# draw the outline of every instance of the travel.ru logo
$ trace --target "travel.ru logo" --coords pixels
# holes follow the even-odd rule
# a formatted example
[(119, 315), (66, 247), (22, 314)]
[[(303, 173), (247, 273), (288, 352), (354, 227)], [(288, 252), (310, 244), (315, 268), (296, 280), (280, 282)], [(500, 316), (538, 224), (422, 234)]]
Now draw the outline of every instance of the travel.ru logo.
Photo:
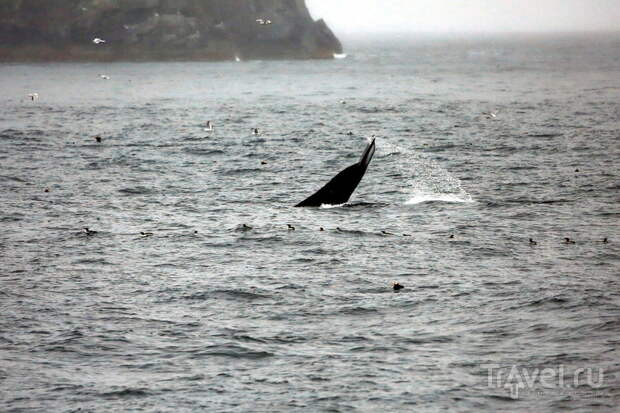
[(523, 390), (534, 391), (541, 388), (546, 389), (572, 389), (586, 385), (593, 389), (597, 389), (604, 385), (605, 373), (603, 368), (578, 368), (571, 372), (567, 372), (564, 365), (560, 365), (554, 368), (543, 368), (545, 369), (520, 367), (515, 365), (504, 367), (493, 364), (482, 365), (482, 367), (487, 369), (488, 388), (499, 388), (508, 390), (511, 398), (516, 399), (519, 397), (519, 392)]

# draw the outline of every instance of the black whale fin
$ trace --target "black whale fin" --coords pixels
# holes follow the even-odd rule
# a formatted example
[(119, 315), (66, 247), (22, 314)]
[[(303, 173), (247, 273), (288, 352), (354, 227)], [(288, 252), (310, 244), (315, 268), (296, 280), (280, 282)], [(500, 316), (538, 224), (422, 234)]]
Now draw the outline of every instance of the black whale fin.
[(336, 205), (347, 202), (363, 177), (375, 151), (375, 138), (368, 144), (358, 162), (344, 169), (335, 176), (325, 185), (315, 193), (303, 201), (295, 205), (296, 207), (317, 206), (324, 204)]

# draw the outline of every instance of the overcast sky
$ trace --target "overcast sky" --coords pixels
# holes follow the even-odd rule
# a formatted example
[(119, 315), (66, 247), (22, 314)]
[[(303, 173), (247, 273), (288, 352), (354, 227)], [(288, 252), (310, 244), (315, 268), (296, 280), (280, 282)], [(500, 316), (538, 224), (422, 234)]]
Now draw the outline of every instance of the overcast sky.
[(337, 33), (379, 32), (507, 32), (620, 30), (620, 0), (305, 0), (314, 18), (324, 18), (330, 27)]

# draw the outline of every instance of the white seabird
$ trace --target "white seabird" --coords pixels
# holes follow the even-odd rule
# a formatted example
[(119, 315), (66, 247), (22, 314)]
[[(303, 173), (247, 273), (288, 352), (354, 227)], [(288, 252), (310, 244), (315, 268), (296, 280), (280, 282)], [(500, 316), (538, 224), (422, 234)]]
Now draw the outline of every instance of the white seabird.
[(106, 41), (98, 37), (93, 39), (93, 43), (98, 44), (106, 43)]
[(99, 74), (99, 76), (101, 79), (108, 80), (110, 79), (110, 77), (104, 74)]
[(261, 25), (267, 25), (272, 24), (271, 20), (267, 19), (266, 19), (259, 18), (255, 20)]
[(212, 123), (209, 119), (206, 123), (206, 128), (205, 126), (204, 130), (210, 132), (214, 130), (214, 128)]

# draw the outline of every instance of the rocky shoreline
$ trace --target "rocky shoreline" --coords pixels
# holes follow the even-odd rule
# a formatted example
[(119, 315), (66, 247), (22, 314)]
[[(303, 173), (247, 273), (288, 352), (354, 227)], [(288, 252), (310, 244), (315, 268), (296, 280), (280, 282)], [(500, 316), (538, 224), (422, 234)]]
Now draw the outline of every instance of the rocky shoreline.
[(137, 0), (128, 1), (108, 0), (69, 0), (61, 2), (42, 2), (34, 0), (7, 0), (0, 5), (0, 61), (8, 62), (69, 61), (122, 61), (185, 60), (208, 61), (266, 59), (330, 59), (336, 53), (342, 53), (342, 45), (323, 20), (313, 21), (304, 0)]

